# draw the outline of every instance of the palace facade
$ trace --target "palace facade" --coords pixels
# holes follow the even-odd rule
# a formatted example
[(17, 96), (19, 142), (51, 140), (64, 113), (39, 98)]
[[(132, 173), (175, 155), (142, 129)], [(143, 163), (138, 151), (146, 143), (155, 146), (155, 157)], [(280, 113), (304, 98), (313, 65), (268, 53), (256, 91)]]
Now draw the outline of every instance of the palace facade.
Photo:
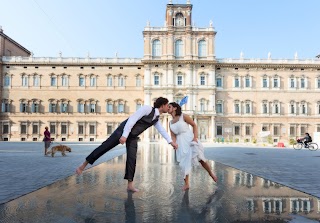
[[(42, 141), (44, 128), (48, 126), (53, 139), (59, 141), (101, 141), (110, 135), (121, 122), (143, 105), (152, 105), (154, 100), (160, 96), (167, 97), (171, 101), (180, 101), (184, 96), (188, 96), (188, 103), (183, 106), (183, 111), (195, 120), (199, 128), (199, 138), (204, 141), (211, 141), (221, 139), (232, 141), (251, 142), (268, 139), (271, 143), (286, 142), (307, 132), (311, 133), (320, 132), (320, 100), (317, 96), (320, 92), (320, 62), (318, 58), (301, 60), (297, 55), (292, 59), (272, 59), (270, 54), (267, 59), (245, 59), (242, 54), (238, 59), (218, 59), (215, 54), (215, 37), (217, 33), (211, 21), (206, 28), (195, 27), (192, 23), (192, 5), (188, 0), (186, 4), (166, 4), (166, 24), (162, 27), (151, 27), (149, 22), (143, 30), (144, 44), (144, 58), (66, 58), (61, 55), (57, 57), (33, 57), (32, 53), (9, 37), (0, 28), (0, 82), (1, 88), (0, 141)], [(147, 141), (158, 141), (162, 137), (152, 128), (143, 134), (142, 138)], [(164, 127), (168, 129), (170, 117), (167, 113), (160, 117)]]

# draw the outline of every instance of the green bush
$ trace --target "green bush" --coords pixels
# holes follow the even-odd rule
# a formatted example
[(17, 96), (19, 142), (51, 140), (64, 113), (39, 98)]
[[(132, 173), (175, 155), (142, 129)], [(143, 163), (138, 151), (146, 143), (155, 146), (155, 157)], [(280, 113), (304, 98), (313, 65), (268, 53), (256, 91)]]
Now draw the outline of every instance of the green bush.
[(217, 138), (217, 142), (220, 143), (220, 138)]
[(231, 144), (233, 141), (233, 139), (231, 137), (229, 141), (230, 141)]
[(255, 138), (253, 138), (252, 141), (254, 144), (257, 143), (257, 139)]
[(289, 140), (289, 144), (292, 145), (294, 145), (296, 143), (296, 139), (292, 138)]
[(240, 141), (239, 138), (236, 138), (235, 141), (237, 143)]

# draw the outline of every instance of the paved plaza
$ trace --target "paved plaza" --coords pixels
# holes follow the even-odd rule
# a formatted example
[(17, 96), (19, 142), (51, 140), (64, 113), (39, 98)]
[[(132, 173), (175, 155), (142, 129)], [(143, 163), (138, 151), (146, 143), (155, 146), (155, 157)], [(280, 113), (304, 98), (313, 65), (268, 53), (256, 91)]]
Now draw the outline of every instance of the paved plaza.
[(182, 192), (182, 177), (172, 148), (163, 144), (146, 144), (140, 143), (137, 163), (136, 186), (142, 190), (134, 194), (126, 192), (126, 183), (123, 179), (126, 156), (124, 146), (118, 146), (103, 156), (81, 176), (76, 176), (73, 171), (98, 144), (86, 143), (67, 143), (73, 150), (64, 158), (58, 152), (54, 158), (43, 155), (42, 143), (12, 143), (0, 142), (0, 162), (2, 169), (0, 177), (0, 222), (236, 222), (259, 222), (263, 221), (274, 222), (318, 222), (320, 218), (319, 212), (320, 208), (320, 174), (317, 170), (319, 165), (320, 151), (313, 152), (306, 150), (296, 151), (291, 148), (260, 148), (249, 145), (223, 144), (206, 144), (205, 154), (211, 166), (219, 177), (218, 184), (213, 183), (201, 167), (194, 168), (191, 177), (191, 189), (187, 192)]

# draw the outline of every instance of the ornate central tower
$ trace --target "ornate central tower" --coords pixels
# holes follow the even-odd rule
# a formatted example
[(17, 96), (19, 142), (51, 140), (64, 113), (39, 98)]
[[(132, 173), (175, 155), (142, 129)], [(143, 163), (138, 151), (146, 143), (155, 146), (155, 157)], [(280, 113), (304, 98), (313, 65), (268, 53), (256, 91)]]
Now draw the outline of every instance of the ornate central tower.
[[(216, 62), (215, 58), (214, 41), (216, 33), (211, 21), (208, 28), (198, 28), (193, 25), (192, 16), (192, 9), (193, 7), (189, 1), (185, 4), (172, 4), (172, 0), (166, 6), (165, 23), (163, 27), (151, 27), (149, 21), (143, 32), (144, 40), (144, 56), (142, 61), (145, 67), (144, 80), (144, 103), (152, 105), (152, 101), (159, 96), (167, 97), (171, 101), (175, 101), (179, 102), (184, 96), (188, 96), (189, 99), (187, 104), (183, 106), (183, 111), (193, 116), (196, 121), (200, 121), (197, 117), (198, 111), (206, 111), (206, 115), (202, 115), (201, 118), (205, 124), (205, 131), (207, 132), (214, 127), (208, 129), (208, 121), (213, 127), (215, 111), (215, 66)], [(165, 117), (164, 126), (171, 117)]]

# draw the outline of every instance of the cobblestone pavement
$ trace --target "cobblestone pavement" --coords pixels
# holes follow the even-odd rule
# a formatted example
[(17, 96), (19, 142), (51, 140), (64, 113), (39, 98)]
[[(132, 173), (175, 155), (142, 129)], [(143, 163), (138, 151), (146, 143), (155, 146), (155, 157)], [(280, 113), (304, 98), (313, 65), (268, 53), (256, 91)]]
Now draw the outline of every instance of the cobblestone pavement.
[[(320, 151), (311, 151), (304, 149), (297, 151), (291, 148), (269, 148), (251, 147), (247, 145), (217, 144), (204, 144), (206, 148), (205, 153), (206, 158), (253, 174), (273, 181), (303, 192), (316, 196), (320, 198), (320, 173), (319, 171)], [(0, 142), (0, 164), (1, 168), (0, 181), (0, 203), (4, 203), (23, 195), (44, 187), (74, 174), (75, 169), (93, 149), (97, 147), (100, 143), (65, 143), (72, 148), (72, 153), (67, 153), (67, 157), (62, 157), (60, 153), (57, 153), (54, 158), (43, 155), (43, 143), (37, 142), (20, 143), (12, 142)], [(125, 153), (125, 147), (120, 145), (104, 155), (93, 164), (95, 166), (120, 155)]]

